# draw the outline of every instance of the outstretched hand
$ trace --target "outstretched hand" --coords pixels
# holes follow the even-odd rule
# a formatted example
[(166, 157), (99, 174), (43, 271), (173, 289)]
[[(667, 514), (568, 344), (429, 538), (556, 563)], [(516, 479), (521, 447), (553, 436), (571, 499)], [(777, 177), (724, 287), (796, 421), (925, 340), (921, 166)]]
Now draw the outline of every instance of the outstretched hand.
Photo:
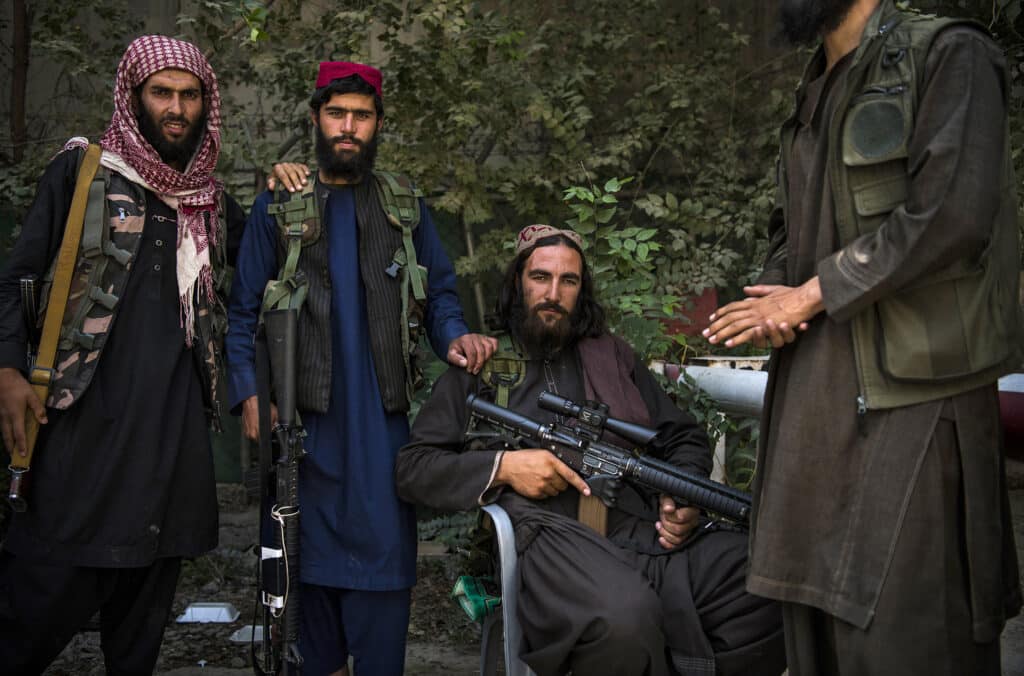
[(272, 170), (272, 174), (267, 177), (267, 190), (274, 191), (277, 185), (277, 181), (281, 181), (282, 186), (291, 192), (301, 191), (308, 182), (308, 177), (312, 174), (308, 166), (302, 163), (295, 163), (284, 162), (274, 164)]
[(797, 288), (779, 285), (762, 285), (743, 287), (748, 298), (725, 305), (710, 316), (711, 324), (702, 334), (713, 344), (722, 343), (729, 348), (750, 342), (760, 347), (780, 347), (796, 339), (797, 332), (806, 331), (809, 320), (824, 309), (819, 281), (815, 277)]
[(486, 335), (469, 333), (456, 338), (450, 343), (447, 354), (447, 359), (450, 364), (464, 368), (472, 374), (477, 374), (497, 349), (498, 343), (497, 339)]

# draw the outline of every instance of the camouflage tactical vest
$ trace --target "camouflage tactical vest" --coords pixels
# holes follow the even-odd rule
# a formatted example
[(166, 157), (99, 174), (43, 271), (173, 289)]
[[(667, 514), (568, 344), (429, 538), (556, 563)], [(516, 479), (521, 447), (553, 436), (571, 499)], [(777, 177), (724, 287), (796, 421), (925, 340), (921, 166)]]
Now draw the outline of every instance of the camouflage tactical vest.
[[(64, 311), (54, 368), (55, 372), (46, 406), (62, 410), (70, 407), (90, 385), (117, 314), (118, 302), (126, 287), (132, 264), (138, 252), (145, 223), (146, 193), (144, 188), (101, 166), (90, 188), (81, 242), (75, 265), (68, 301)], [(211, 245), (211, 263), (218, 297), (212, 308), (201, 292), (196, 313), (196, 332), (193, 353), (203, 385), (205, 406), (211, 425), (218, 430), (220, 424), (217, 391), (221, 356), (219, 345), (226, 327), (226, 311), (220, 299), (226, 288), (224, 247)], [(52, 266), (44, 280), (41, 297), (44, 309), (54, 271)], [(40, 310), (40, 324), (46, 312)]]
[[(852, 330), (861, 390), (860, 407), (889, 408), (945, 397), (989, 383), (1020, 364), (1021, 322), (1017, 285), (1018, 255), (1017, 205), (1009, 138), (1006, 134), (1000, 209), (993, 226), (991, 243), (980, 259), (966, 256), (853, 317)], [(868, 24), (848, 71), (844, 96), (831, 123), (828, 139), (839, 139), (839, 146), (830, 148), (830, 175), (841, 246), (877, 229), (891, 212), (905, 203), (909, 190), (908, 155), (928, 52), (938, 32), (956, 23), (986, 29), (970, 21), (938, 18), (898, 11), (890, 0), (884, 0)], [(793, 118), (783, 126), (780, 203), (786, 204), (785, 161), (793, 142)], [(800, 88), (808, 81), (808, 70)]]

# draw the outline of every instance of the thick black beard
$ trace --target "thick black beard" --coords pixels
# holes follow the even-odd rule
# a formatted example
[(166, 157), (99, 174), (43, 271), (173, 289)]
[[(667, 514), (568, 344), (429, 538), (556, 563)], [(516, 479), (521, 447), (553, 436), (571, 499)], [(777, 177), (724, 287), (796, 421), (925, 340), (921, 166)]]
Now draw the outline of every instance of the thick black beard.
[[(314, 125), (315, 131), (315, 149), (319, 167), (327, 176), (352, 182), (359, 180), (373, 169), (378, 149), (378, 137), (376, 133), (367, 144), (353, 136), (337, 137), (329, 141), (318, 125)], [(343, 138), (354, 143), (358, 147), (358, 152), (334, 151), (332, 145)]]
[(857, 0), (781, 0), (778, 13), (779, 21), (779, 36), (793, 46), (801, 46), (815, 43), (824, 35), (839, 27)]
[[(167, 140), (160, 131), (158, 121), (141, 105), (137, 120), (141, 134), (151, 145), (165, 164), (172, 167), (176, 164), (182, 167), (181, 171), (185, 170), (201, 143), (206, 126), (207, 116), (205, 111), (197, 118), (186, 136), (178, 141)], [(165, 116), (166, 119), (188, 122), (181, 116)]]
[[(563, 349), (575, 339), (571, 314), (565, 314), (563, 309), (555, 303), (539, 303), (527, 311), (521, 302), (520, 307), (513, 317), (515, 336), (528, 355), (534, 358), (551, 358)], [(555, 309), (564, 312), (552, 326), (544, 322), (539, 313), (543, 309)]]

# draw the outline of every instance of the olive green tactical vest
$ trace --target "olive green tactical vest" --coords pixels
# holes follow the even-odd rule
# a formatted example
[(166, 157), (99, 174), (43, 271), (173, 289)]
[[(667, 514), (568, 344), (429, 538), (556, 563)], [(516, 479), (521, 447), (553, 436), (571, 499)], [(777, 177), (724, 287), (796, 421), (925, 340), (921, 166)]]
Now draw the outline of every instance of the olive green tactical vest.
[[(132, 263), (138, 252), (145, 223), (146, 191), (116, 172), (101, 166), (90, 187), (81, 241), (62, 322), (54, 366), (55, 372), (46, 406), (62, 410), (69, 408), (86, 390), (96, 370), (111, 329), (116, 320), (118, 304), (127, 284)], [(227, 324), (225, 308), (218, 298), (226, 296), (225, 253), (223, 243), (214, 246), (211, 240), (211, 262), (218, 299), (211, 307), (202, 293), (197, 294), (195, 347), (193, 353), (203, 386), (205, 407), (212, 426), (219, 431), (220, 424), (217, 392), (221, 358), (220, 345)], [(45, 278), (41, 296), (44, 307), (38, 315), (42, 323), (53, 267)]]
[[(991, 242), (981, 256), (961, 259), (879, 302), (852, 319), (852, 332), (861, 390), (861, 408), (889, 408), (942, 398), (987, 384), (1021, 364), (1022, 325), (1018, 295), (1018, 229), (1015, 184), (1008, 135), (1004, 155), (1000, 209), (993, 225)], [(868, 24), (848, 71), (846, 93), (829, 128), (830, 150), (829, 162), (836, 221), (842, 246), (878, 228), (890, 213), (906, 201), (908, 190), (908, 152), (928, 49), (940, 30), (956, 23), (985, 29), (971, 22), (931, 17), (897, 11), (890, 0), (884, 0)], [(793, 144), (793, 118), (783, 126), (778, 204), (786, 205), (785, 160)], [(800, 101), (813, 59), (797, 93)]]

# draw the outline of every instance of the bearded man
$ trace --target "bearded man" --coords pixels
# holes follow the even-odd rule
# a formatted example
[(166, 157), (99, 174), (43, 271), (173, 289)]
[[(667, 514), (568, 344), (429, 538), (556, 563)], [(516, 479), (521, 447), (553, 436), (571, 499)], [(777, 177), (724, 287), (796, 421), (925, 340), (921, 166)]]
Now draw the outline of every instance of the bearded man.
[(783, 601), (789, 670), (793, 676), (831, 674), (1000, 674), (1000, 634), (1006, 619), (1019, 613), (1021, 599), (1003, 459), (996, 387), (997, 377), (1021, 365), (1017, 208), (1007, 126), (1008, 83), (1005, 58), (980, 25), (902, 12), (889, 0), (783, 0), (784, 31), (795, 43), (823, 38), (798, 88), (797, 108), (783, 127), (777, 203), (771, 217), (769, 255), (758, 285), (745, 289), (748, 298), (718, 309), (706, 334), (712, 341), (736, 346), (748, 341), (773, 345), (758, 464), (748, 590)]
[(537, 406), (538, 397), (545, 389), (575, 401), (596, 400), (609, 405), (610, 415), (659, 430), (648, 454), (705, 477), (713, 466), (705, 430), (671, 401), (630, 346), (607, 331), (578, 233), (535, 224), (522, 230), (499, 297), (497, 318), (525, 365), (520, 381), (502, 394), (495, 380), (452, 368), (441, 377), (416, 419), (409, 444), (400, 451), (395, 475), (401, 497), (443, 510), (467, 510), (496, 501), (508, 512), (514, 525), (519, 556), (519, 612), (524, 638), (520, 658), (541, 676), (565, 673), (615, 675), (715, 674), (776, 675), (784, 670), (781, 619), (776, 604), (744, 592), (747, 535), (703, 518), (695, 507), (679, 506), (668, 496), (647, 495), (627, 485), (620, 487), (616, 505), (603, 516), (605, 535), (582, 522), (597, 500), (580, 476), (545, 449), (508, 450), (468, 446), (463, 437), (470, 419), (465, 400), (471, 392), (489, 400), (506, 398), (508, 408), (545, 423), (564, 421)]
[(220, 103), (216, 76), (196, 46), (162, 36), (143, 36), (130, 43), (117, 70), (113, 119), (100, 141), (106, 220), (96, 222), (103, 244), (90, 251), (84, 235), (73, 278), (81, 290), (72, 294), (64, 313), (50, 400), (41, 403), (25, 380), (27, 331), (23, 323), (18, 280), (27, 274), (43, 279), (60, 246), (85, 139), (73, 139), (47, 168), (0, 281), (0, 421), (5, 445), (13, 453), (25, 453), (25, 418), (28, 411), (42, 423), (31, 473), (32, 491), (27, 512), (14, 514), (0, 557), (0, 663), (8, 674), (40, 674), (77, 631), (99, 610), (102, 645), (108, 673), (152, 673), (175, 591), (182, 558), (198, 556), (217, 544), (217, 505), (208, 424), (218, 425), (219, 330), (225, 314), (218, 284), (239, 240), (245, 215), (212, 175), (220, 149)]
[[(454, 272), (422, 199), (412, 202), (420, 217), (408, 243), (385, 211), (374, 163), (384, 113), (380, 70), (352, 62), (323, 62), (310, 103), (319, 167), (312, 188), (316, 217), (303, 222), (303, 244), (296, 268), (309, 283), (298, 325), (297, 403), (307, 435), (304, 446), (308, 453), (299, 466), (301, 618), (298, 642), (305, 674), (342, 674), (351, 655), (356, 673), (399, 676), (403, 671), (411, 587), (415, 584), (416, 526), (413, 506), (398, 500), (393, 479), (395, 454), (407, 440), (412, 371), (400, 332), (413, 318), (404, 315), (398, 271), (414, 249), (416, 263), (426, 268), (424, 316), (415, 322), (424, 327), (436, 355), (476, 371), (495, 347), (494, 340), (468, 333), (456, 292)], [(230, 401), (234, 410), (241, 409), (245, 431), (254, 440), (260, 435), (254, 341), (264, 289), (286, 263), (287, 236), (268, 212), (274, 196), (268, 191), (256, 200), (247, 226), (231, 296), (227, 345)], [(398, 183), (409, 185), (408, 179), (389, 174)]]

